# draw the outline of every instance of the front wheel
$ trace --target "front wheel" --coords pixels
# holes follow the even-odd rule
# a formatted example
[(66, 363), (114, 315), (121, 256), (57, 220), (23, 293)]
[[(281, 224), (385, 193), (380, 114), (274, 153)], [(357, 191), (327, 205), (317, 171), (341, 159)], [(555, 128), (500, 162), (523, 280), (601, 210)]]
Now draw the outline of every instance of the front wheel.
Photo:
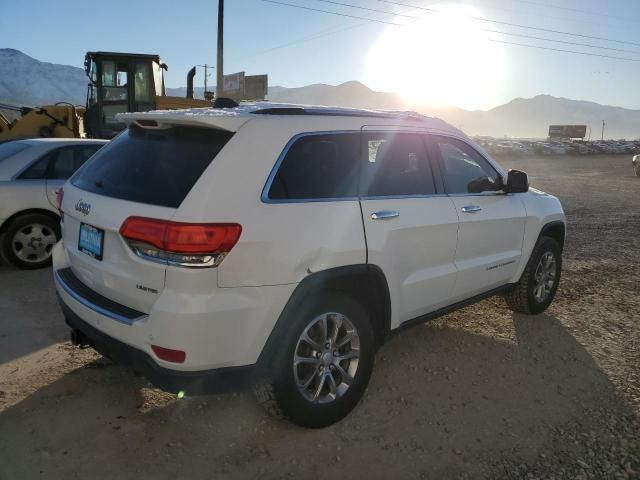
[(349, 413), (356, 405), (363, 395), (368, 383), (372, 369), (375, 349), (372, 327), (365, 310), (355, 301), (339, 294), (330, 293), (292, 313), (282, 320), (288, 324), (282, 344), (270, 365), (271, 370), (255, 389), (258, 400), (270, 414), (288, 419), (294, 423), (304, 427), (319, 428), (335, 423)]
[(554, 299), (560, 280), (562, 261), (560, 246), (557, 241), (549, 237), (542, 237), (535, 248), (523, 273), (518, 283), (504, 295), (507, 304), (513, 311), (530, 314), (539, 314), (546, 310)]

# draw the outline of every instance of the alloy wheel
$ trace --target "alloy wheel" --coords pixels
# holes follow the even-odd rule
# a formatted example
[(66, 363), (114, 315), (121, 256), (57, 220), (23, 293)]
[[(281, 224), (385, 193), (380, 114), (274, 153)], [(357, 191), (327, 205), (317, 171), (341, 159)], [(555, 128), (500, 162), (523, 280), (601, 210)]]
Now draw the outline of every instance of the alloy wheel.
[(298, 389), (305, 399), (312, 403), (326, 404), (332, 402), (341, 397), (348, 391), (354, 380), (358, 367), (360, 352), (360, 339), (354, 324), (345, 315), (335, 312), (328, 312), (314, 318), (303, 331), (299, 338), (295, 349), (293, 363), (294, 377)]
[(537, 302), (540, 303), (544, 302), (549, 296), (555, 283), (557, 274), (557, 264), (553, 252), (547, 251), (542, 256), (536, 268), (534, 276), (535, 286), (533, 292), (534, 297)]

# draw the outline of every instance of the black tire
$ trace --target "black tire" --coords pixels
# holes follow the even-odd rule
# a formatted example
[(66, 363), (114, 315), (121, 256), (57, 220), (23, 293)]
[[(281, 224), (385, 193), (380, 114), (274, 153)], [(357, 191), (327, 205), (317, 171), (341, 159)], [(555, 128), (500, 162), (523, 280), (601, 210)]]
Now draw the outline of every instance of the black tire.
[[(549, 237), (541, 237), (536, 246), (518, 283), (509, 291), (504, 296), (506, 302), (510, 309), (516, 312), (528, 314), (538, 314), (543, 312), (549, 307), (555, 296), (560, 281), (562, 266), (562, 259), (560, 246), (557, 241)], [(549, 253), (552, 254), (555, 261), (555, 275), (554, 282), (547, 296), (542, 301), (536, 298), (535, 294), (536, 282), (535, 275), (542, 258)]]
[(51, 264), (51, 251), (54, 245), (47, 246), (45, 249), (48, 255), (40, 261), (35, 255), (33, 259), (19, 257), (14, 250), (13, 246), (16, 234), (22, 230), (24, 231), (31, 225), (42, 225), (47, 238), (51, 235), (55, 236), (56, 243), (60, 238), (59, 220), (52, 215), (48, 215), (37, 213), (27, 213), (19, 216), (13, 219), (5, 229), (0, 239), (0, 248), (4, 259), (19, 268), (26, 269), (37, 269), (45, 267)]
[[(361, 399), (367, 387), (373, 366), (375, 350), (373, 329), (366, 312), (359, 303), (348, 297), (337, 293), (329, 292), (316, 299), (302, 303), (281, 321), (286, 321), (287, 328), (279, 331), (284, 331), (282, 340), (278, 342), (280, 346), (268, 363), (268, 370), (262, 380), (257, 382), (254, 389), (258, 400), (268, 413), (276, 417), (286, 419), (302, 427), (321, 428), (337, 422), (349, 413)], [(359, 339), (359, 359), (352, 383), (344, 393), (328, 403), (315, 403), (304, 397), (297, 385), (294, 372), (293, 361), (299, 339), (307, 327), (313, 320), (327, 312), (337, 312), (346, 316), (357, 332)]]

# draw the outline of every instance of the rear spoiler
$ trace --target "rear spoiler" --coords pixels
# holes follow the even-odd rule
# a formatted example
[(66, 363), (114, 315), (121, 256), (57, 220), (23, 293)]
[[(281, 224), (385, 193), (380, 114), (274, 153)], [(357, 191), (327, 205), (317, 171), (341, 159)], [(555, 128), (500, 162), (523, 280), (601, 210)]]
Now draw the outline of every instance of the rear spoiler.
[(162, 110), (145, 112), (121, 113), (116, 115), (116, 119), (123, 122), (128, 126), (134, 124), (142, 128), (153, 129), (166, 129), (173, 125), (179, 125), (205, 127), (232, 132), (238, 131), (251, 117), (246, 113), (235, 112), (222, 109), (202, 108), (196, 108), (184, 110)]

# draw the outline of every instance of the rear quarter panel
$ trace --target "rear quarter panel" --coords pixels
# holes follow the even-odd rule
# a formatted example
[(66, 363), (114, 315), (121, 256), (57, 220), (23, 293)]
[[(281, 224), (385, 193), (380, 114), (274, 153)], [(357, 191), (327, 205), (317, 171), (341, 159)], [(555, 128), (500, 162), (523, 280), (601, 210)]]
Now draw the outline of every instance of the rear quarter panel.
[(243, 230), (238, 243), (219, 267), (218, 286), (223, 287), (274, 285), (299, 282), (310, 273), (335, 267), (366, 262), (366, 249), (359, 201), (280, 203), (263, 203), (261, 199), (262, 190), (276, 161), (290, 139), (298, 133), (311, 132), (329, 132), (339, 130), (357, 130), (362, 126), (349, 119), (320, 117), (303, 119), (286, 116), (264, 119), (257, 116), (239, 130), (208, 168), (189, 194), (176, 213), (175, 221), (236, 222), (242, 225)]
[(43, 180), (17, 180), (13, 181), (0, 181), (0, 223), (4, 223), (8, 219), (14, 215), (26, 210), (46, 210), (57, 214), (55, 208), (48, 202), (46, 194), (46, 182)]

